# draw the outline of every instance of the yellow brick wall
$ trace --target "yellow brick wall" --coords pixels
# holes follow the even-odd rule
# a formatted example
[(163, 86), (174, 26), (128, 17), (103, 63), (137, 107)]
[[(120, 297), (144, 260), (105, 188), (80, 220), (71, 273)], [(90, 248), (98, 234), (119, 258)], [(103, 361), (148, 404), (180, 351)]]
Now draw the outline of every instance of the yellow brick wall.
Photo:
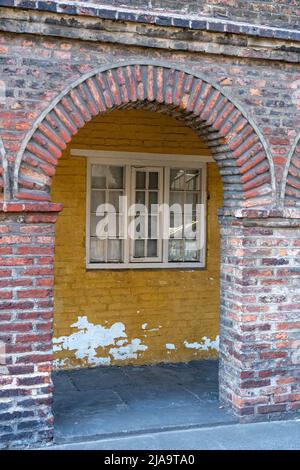
[[(120, 110), (96, 118), (82, 129), (67, 148), (59, 162), (52, 189), (52, 201), (63, 203), (64, 209), (58, 220), (56, 230), (54, 343), (55, 351), (55, 364), (57, 368), (67, 368), (100, 364), (146, 364), (165, 361), (188, 361), (202, 357), (212, 357), (217, 355), (215, 340), (219, 333), (219, 230), (217, 218), (217, 208), (222, 206), (222, 187), (216, 163), (208, 163), (207, 265), (203, 270), (162, 269), (158, 270), (87, 271), (85, 267), (85, 215), (86, 193), (86, 158), (70, 157), (70, 148), (82, 148), (125, 151), (208, 155), (209, 151), (191, 129), (170, 117), (153, 112), (137, 110)], [(114, 334), (114, 345), (107, 338), (108, 333)]]

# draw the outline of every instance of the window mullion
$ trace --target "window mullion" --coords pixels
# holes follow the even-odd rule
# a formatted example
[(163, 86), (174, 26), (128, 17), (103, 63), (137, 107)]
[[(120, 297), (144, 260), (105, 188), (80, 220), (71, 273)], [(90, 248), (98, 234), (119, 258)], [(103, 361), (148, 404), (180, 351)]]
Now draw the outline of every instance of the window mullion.
[[(164, 170), (164, 176), (163, 197), (163, 201), (164, 207), (168, 206), (169, 208), (169, 199), (170, 173), (170, 169), (171, 168), (167, 167)], [(163, 250), (162, 257), (163, 263), (168, 263), (168, 248), (169, 242), (168, 238), (163, 238), (162, 242), (163, 246)], [(161, 214), (162, 224), (163, 227), (166, 222), (163, 218), (163, 214)], [(168, 226), (167, 228), (169, 233), (169, 229), (170, 221), (168, 221)]]
[(124, 216), (124, 230), (123, 251), (123, 255), (124, 263), (129, 263), (130, 259), (130, 255), (131, 245), (130, 247), (131, 240), (128, 235), (128, 226), (131, 221), (128, 214), (128, 210), (132, 203), (131, 184), (131, 169), (130, 165), (125, 165), (125, 183), (124, 188), (125, 186), (126, 206)]

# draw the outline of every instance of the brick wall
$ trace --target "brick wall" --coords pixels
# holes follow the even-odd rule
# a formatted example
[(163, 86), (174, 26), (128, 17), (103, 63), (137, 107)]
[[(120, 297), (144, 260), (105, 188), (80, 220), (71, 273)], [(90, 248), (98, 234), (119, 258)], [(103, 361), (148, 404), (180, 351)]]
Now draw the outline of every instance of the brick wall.
[[(122, 61), (134, 58), (141, 61), (156, 59), (163, 62), (174, 61), (200, 73), (204, 73), (208, 79), (221, 84), (224, 90), (237, 100), (262, 133), (273, 161), (278, 182), (277, 191), (280, 192), (284, 167), (288, 160), (288, 155), (296, 136), (300, 121), (300, 114), (295, 93), (298, 86), (297, 66), (292, 64), (265, 62), (261, 64), (250, 59), (233, 59), (218, 55), (218, 60), (213, 56), (187, 54), (146, 49), (142, 51), (138, 49), (136, 55), (131, 53), (131, 47), (111, 46), (82, 42), (79, 47), (76, 41), (66, 40), (58, 41), (49, 37), (41, 39), (35, 36), (29, 36), (25, 39), (20, 36), (4, 34), (1, 38), (2, 61), (0, 65), (2, 78), (6, 82), (8, 98), (3, 105), (3, 117), (0, 121), (0, 133), (8, 159), (12, 161), (19, 152), (22, 140), (40, 114), (64, 88), (85, 73), (102, 65), (104, 60)], [(19, 97), (16, 104), (14, 95)], [(20, 77), (17, 81), (16, 76)]]
[[(208, 172), (207, 265), (206, 269), (192, 271), (176, 270), (86, 271), (85, 260), (86, 158), (70, 157), (70, 148), (97, 149), (123, 151), (209, 155), (209, 150), (192, 130), (170, 117), (151, 112), (129, 110), (114, 112), (96, 118), (84, 127), (72, 141), (60, 160), (52, 189), (52, 200), (61, 202), (64, 207), (56, 226), (55, 288), (54, 337), (59, 338), (76, 333), (77, 329), (70, 326), (78, 321), (78, 317), (86, 316), (91, 324), (109, 328), (118, 321), (125, 324), (129, 342), (134, 338), (139, 338), (148, 349), (138, 353), (138, 357), (120, 360), (111, 357), (112, 362), (120, 365), (126, 363), (140, 364), (167, 361), (186, 361), (204, 357), (216, 357), (217, 349), (206, 347), (205, 336), (213, 343), (219, 333), (219, 243), (217, 210), (222, 204), (222, 187), (216, 163), (208, 164)], [(63, 350), (54, 354), (56, 367), (67, 368), (82, 365), (93, 365), (93, 360), (75, 358), (76, 350)], [(205, 350), (186, 347), (185, 340), (188, 344), (199, 343)], [(109, 357), (108, 350), (97, 349), (98, 356)], [(174, 344), (175, 349), (167, 349), (166, 344)]]
[(290, 221), (274, 220), (261, 221), (257, 220), (239, 221), (221, 218), (222, 253), (221, 258), (221, 313), (220, 392), (222, 402), (233, 404), (235, 410), (244, 421), (252, 420), (255, 415), (257, 420), (278, 419), (292, 415), (294, 411), (300, 409), (299, 374), (300, 357), (299, 352), (299, 256), (300, 236), (299, 223), (295, 222), (295, 227), (291, 227)]
[(0, 339), (5, 345), (5, 360), (0, 365), (0, 448), (5, 445), (33, 444), (37, 442), (46, 441), (52, 436), (53, 420), (51, 411), (52, 399), (52, 386), (51, 375), (53, 355), (52, 351), (53, 291), (54, 222), (57, 216), (49, 214), (30, 214), (1, 215), (0, 230), (1, 234), (0, 257), (1, 266), (0, 273), (0, 323)]

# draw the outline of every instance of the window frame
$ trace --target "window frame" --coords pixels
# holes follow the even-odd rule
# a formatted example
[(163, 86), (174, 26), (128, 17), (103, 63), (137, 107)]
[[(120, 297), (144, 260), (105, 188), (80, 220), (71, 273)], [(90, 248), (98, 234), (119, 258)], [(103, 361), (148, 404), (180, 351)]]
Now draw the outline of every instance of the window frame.
[[(76, 149), (71, 149), (71, 155), (75, 156), (86, 157), (86, 167), (87, 171), (86, 186), (86, 270), (93, 270), (156, 269), (203, 269), (206, 265), (206, 235), (207, 203), (207, 163), (214, 161), (210, 156), (170, 154), (127, 152), (99, 151)], [(130, 248), (131, 240), (124, 243), (124, 259), (129, 262), (113, 263), (90, 263), (90, 218), (91, 184), (91, 168), (93, 164), (97, 164), (113, 166), (125, 166), (124, 170), (125, 185), (124, 194), (130, 198), (129, 204), (132, 204), (132, 193), (133, 189), (132, 180), (132, 167), (139, 167), (143, 168), (148, 167), (163, 169), (163, 182), (164, 186), (162, 192), (163, 198), (163, 202), (168, 203), (169, 199), (169, 180), (171, 168), (201, 169), (201, 200), (203, 204), (202, 219), (200, 225), (203, 231), (204, 246), (201, 252), (200, 260), (187, 262), (168, 262), (168, 240), (162, 240), (162, 262), (142, 261), (130, 262)], [(128, 216), (125, 219), (125, 230), (127, 230)]]

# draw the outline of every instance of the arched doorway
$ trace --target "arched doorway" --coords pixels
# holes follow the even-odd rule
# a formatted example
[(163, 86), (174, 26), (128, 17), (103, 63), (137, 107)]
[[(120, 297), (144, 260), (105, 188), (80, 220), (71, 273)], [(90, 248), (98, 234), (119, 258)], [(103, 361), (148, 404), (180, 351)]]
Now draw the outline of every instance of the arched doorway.
[[(221, 268), (221, 350), (220, 389), (222, 401), (231, 406), (237, 414), (253, 417), (257, 411), (255, 406), (250, 405), (249, 392), (254, 404), (263, 387), (270, 385), (270, 380), (247, 380), (253, 357), (242, 354), (245, 340), (250, 349), (252, 338), (243, 333), (244, 322), (256, 322), (256, 316), (248, 314), (248, 303), (255, 302), (245, 287), (250, 286), (246, 269), (257, 264), (261, 254), (255, 253), (256, 259), (248, 262), (249, 254), (244, 247), (253, 242), (263, 230), (257, 225), (249, 229), (243, 218), (260, 218), (260, 210), (271, 208), (274, 201), (274, 189), (273, 167), (263, 138), (251, 119), (242, 110), (220, 87), (208, 82), (204, 77), (196, 76), (189, 72), (155, 63), (145, 65), (130, 63), (107, 67), (84, 76), (61, 94), (40, 116), (24, 140), (17, 159), (15, 171), (14, 198), (24, 210), (35, 211), (36, 215), (27, 217), (27, 223), (39, 223), (44, 235), (33, 227), (29, 227), (35, 244), (44, 243), (43, 249), (53, 250), (53, 224), (60, 205), (50, 203), (50, 187), (60, 155), (77, 131), (95, 116), (115, 109), (140, 108), (169, 114), (189, 127), (205, 142), (218, 165), (223, 185), (223, 194)], [(37, 311), (48, 315), (47, 335), (51, 334), (51, 327), (53, 294), (51, 280), (54, 267), (49, 258), (36, 261), (46, 263), (46, 267), (32, 268), (31, 275), (41, 277), (33, 302)], [(52, 366), (52, 357), (49, 350), (48, 356), (38, 358), (44, 379), (48, 381)], [(52, 392), (49, 388), (49, 400), (42, 402), (38, 405), (51, 431), (51, 416), (50, 405)], [(246, 245), (239, 242), (246, 239)], [(45, 344), (41, 350), (47, 349)]]

